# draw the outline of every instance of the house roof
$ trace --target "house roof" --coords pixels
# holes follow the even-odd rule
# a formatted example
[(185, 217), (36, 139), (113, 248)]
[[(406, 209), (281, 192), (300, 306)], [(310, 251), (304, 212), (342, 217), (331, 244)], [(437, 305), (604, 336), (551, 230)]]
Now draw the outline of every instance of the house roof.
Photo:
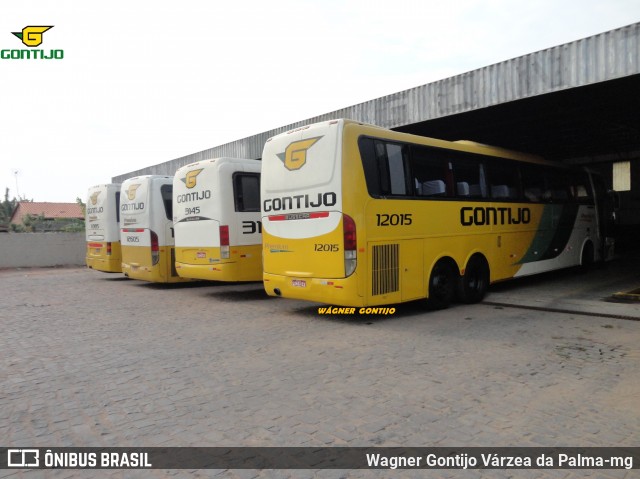
[(19, 202), (11, 217), (10, 223), (21, 224), (24, 216), (28, 214), (35, 216), (43, 215), (45, 219), (68, 218), (76, 218), (83, 219), (84, 215), (79, 204), (75, 203), (60, 203), (38, 202)]

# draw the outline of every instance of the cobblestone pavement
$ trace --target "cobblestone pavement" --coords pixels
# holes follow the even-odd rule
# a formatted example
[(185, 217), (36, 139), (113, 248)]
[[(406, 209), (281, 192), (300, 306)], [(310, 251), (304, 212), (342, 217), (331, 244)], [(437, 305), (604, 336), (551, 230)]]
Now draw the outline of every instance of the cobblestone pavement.
[[(1, 270), (0, 323), (0, 436), (7, 447), (128, 446), (639, 446), (640, 431), (640, 321), (487, 305), (454, 306), (444, 311), (426, 312), (420, 304), (400, 305), (393, 316), (319, 316), (317, 304), (266, 297), (260, 283), (224, 284), (153, 285), (80, 268)], [(3, 471), (0, 477), (294, 477), (390, 477), (389, 471), (262, 471), (250, 470), (214, 471), (153, 470), (149, 471)], [(637, 470), (393, 471), (393, 477), (637, 477)], [(511, 298), (535, 284), (499, 289), (487, 299)]]

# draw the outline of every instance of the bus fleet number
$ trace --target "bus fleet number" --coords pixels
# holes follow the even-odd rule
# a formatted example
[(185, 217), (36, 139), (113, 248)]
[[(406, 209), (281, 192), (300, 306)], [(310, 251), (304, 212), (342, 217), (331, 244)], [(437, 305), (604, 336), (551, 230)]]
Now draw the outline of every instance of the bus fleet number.
[(395, 226), (402, 225), (406, 226), (412, 224), (412, 214), (376, 214), (377, 220), (377, 226)]
[(247, 234), (262, 233), (262, 225), (261, 221), (243, 221), (242, 224), (242, 232), (243, 234)]
[(314, 247), (314, 251), (327, 252), (335, 252), (339, 251), (339, 247), (338, 244), (315, 244)]

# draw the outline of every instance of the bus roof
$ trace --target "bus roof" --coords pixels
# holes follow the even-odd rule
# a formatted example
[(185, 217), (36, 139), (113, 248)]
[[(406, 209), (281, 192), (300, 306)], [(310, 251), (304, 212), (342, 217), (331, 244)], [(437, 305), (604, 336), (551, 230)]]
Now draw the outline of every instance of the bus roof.
[[(461, 151), (489, 156), (492, 156), (543, 165), (553, 166), (561, 168), (569, 168), (564, 164), (547, 160), (543, 157), (534, 154), (526, 153), (497, 146), (489, 145), (469, 140), (459, 140), (453, 141), (440, 139), (392, 130), (375, 125), (361, 122), (349, 119), (335, 119), (315, 123), (317, 124), (330, 124), (342, 122), (345, 126), (354, 125), (358, 125), (367, 128), (375, 129), (377, 133), (382, 132), (391, 132), (395, 135), (402, 135), (404, 141), (436, 147)], [(309, 124), (284, 132), (277, 136), (289, 134), (305, 129), (314, 124)]]
[(230, 157), (217, 157), (219, 158), (214, 158), (200, 161), (188, 164), (181, 167), (175, 171), (178, 171), (182, 169), (191, 168), (199, 165), (216, 163), (219, 164), (225, 163), (248, 164), (254, 164), (260, 160), (249, 159)]
[(173, 176), (167, 175), (142, 175), (140, 176), (139, 176), (128, 178), (125, 181), (143, 180), (148, 179), (164, 178), (171, 179), (173, 178)]

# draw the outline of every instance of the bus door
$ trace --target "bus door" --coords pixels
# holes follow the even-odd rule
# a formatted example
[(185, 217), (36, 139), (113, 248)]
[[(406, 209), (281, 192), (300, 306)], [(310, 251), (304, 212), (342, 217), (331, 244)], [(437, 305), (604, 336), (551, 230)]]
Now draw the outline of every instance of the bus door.
[(607, 261), (612, 259), (614, 254), (614, 238), (613, 233), (614, 229), (615, 207), (615, 199), (614, 195), (607, 191), (602, 177), (596, 174), (590, 173), (592, 181), (595, 200), (596, 214), (598, 226), (598, 235), (600, 242), (600, 246), (599, 250), (600, 260)]

